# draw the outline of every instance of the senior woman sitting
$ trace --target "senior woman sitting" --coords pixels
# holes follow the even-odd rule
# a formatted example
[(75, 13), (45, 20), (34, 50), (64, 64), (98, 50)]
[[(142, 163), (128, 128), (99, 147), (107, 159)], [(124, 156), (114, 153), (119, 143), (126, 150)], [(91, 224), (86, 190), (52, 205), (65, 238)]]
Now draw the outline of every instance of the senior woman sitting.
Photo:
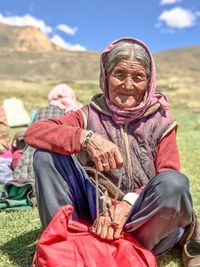
[[(156, 85), (154, 61), (150, 52), (145, 44), (137, 39), (127, 38), (122, 38), (110, 44), (102, 53), (101, 60), (100, 86), (103, 92), (93, 97), (90, 104), (85, 106), (79, 110), (55, 119), (44, 120), (31, 125), (25, 134), (25, 139), (28, 144), (39, 149), (35, 152), (34, 165), (36, 179), (38, 207), (42, 226), (46, 227), (60, 206), (70, 204), (74, 207), (75, 211), (73, 219), (75, 220), (95, 222), (94, 227), (94, 233), (102, 239), (111, 240), (119, 238), (123, 229), (131, 234), (143, 245), (157, 255), (162, 253), (173, 247), (183, 237), (186, 227), (191, 224), (193, 211), (188, 178), (180, 172), (180, 164), (176, 138), (177, 123), (170, 112), (167, 100), (163, 94), (155, 92)], [(96, 196), (94, 175), (95, 171), (99, 177), (99, 196), (100, 215), (96, 209)]]

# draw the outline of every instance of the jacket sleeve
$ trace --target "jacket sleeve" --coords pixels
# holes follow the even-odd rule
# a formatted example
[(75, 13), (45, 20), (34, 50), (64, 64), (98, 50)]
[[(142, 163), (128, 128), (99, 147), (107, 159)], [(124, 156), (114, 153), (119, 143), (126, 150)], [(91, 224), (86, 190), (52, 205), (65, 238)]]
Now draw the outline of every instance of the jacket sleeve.
[(67, 155), (75, 153), (79, 153), (81, 151), (80, 136), (81, 131), (83, 127), (83, 117), (81, 111), (75, 111), (62, 116), (61, 117), (43, 120), (36, 122), (29, 126), (25, 133), (24, 137), (27, 144), (35, 148), (43, 149), (51, 151), (58, 153)]
[(180, 161), (178, 149), (176, 139), (176, 129), (174, 129), (163, 138), (158, 145), (157, 153), (156, 158), (155, 167), (156, 165), (156, 172), (158, 173), (162, 171), (171, 170), (175, 170), (180, 171), (181, 166)]

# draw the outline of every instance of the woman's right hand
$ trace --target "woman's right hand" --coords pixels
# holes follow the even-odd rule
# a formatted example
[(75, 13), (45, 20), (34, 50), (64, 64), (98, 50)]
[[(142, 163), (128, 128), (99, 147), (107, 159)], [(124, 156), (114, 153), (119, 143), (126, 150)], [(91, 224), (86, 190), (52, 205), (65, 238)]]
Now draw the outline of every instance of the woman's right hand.
[[(90, 138), (86, 148), (88, 153), (95, 164), (97, 170), (101, 172), (103, 171), (107, 172), (111, 170), (112, 169), (118, 169), (122, 167), (123, 163), (123, 159), (119, 150), (117, 146), (112, 142), (107, 139), (96, 133), (93, 133), (92, 137)], [(83, 137), (88, 131), (83, 130), (82, 135), (81, 133), (82, 138), (81, 138), (83, 141)]]
[(132, 207), (132, 205), (127, 202), (123, 200), (114, 205), (113, 205), (102, 215), (101, 215), (96, 219), (93, 233), (94, 233), (100, 237), (101, 239), (105, 239), (110, 240), (119, 239), (128, 215)]

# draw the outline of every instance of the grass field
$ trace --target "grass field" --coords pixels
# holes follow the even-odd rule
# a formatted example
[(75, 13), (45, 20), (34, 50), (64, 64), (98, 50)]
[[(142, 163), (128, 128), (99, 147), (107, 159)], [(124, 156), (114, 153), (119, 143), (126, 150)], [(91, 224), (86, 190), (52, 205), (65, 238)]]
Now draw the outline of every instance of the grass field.
[[(41, 231), (40, 221), (38, 217), (37, 208), (31, 210), (16, 212), (0, 212), (0, 267), (27, 267), (31, 266), (32, 257), (34, 253), (36, 243)], [(193, 197), (194, 207), (196, 209), (199, 219), (200, 217), (200, 205), (199, 201), (200, 187), (199, 179), (200, 167), (200, 155), (199, 150), (200, 146), (199, 142), (200, 122), (200, 118), (199, 113), (193, 111), (189, 107), (185, 108), (174, 105), (172, 108), (179, 125), (178, 134), (178, 142), (182, 164), (182, 171), (189, 176), (191, 183), (191, 192)], [(50, 89), (57, 81), (49, 83), (45, 82), (40, 84), (32, 84), (20, 81), (8, 81), (4, 81), (3, 87), (1, 83), (0, 101), (6, 98), (13, 96), (18, 97), (22, 99), (29, 113), (34, 109), (47, 105), (47, 94)], [(80, 82), (71, 84), (76, 92), (79, 101), (85, 103), (89, 101), (92, 95), (98, 91), (96, 82)], [(176, 249), (158, 258), (159, 266), (166, 267), (182, 267), (180, 250)], [(13, 129), (14, 133), (18, 129)], [(9, 87), (9, 90), (3, 89)]]

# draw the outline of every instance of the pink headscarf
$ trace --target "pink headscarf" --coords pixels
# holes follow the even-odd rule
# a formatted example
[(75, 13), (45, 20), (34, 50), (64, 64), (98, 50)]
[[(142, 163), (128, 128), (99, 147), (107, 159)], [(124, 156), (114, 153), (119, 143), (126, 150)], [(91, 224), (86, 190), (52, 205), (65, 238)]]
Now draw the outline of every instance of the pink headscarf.
[[(131, 38), (122, 38), (117, 40), (116, 40), (109, 45), (103, 52), (101, 56), (101, 60), (100, 65), (101, 69), (100, 76), (100, 87), (104, 94), (106, 101), (108, 107), (112, 113), (114, 121), (118, 124), (126, 124), (133, 120), (141, 118), (150, 107), (159, 102), (164, 108), (168, 108), (168, 103), (166, 98), (163, 94), (155, 92), (156, 86), (155, 67), (153, 58), (151, 53), (146, 45), (141, 41), (137, 39)], [(116, 106), (109, 98), (109, 96), (107, 84), (108, 84), (104, 66), (106, 58), (108, 54), (112, 49), (114, 47), (118, 44), (123, 41), (136, 43), (145, 48), (150, 57), (151, 63), (151, 70), (150, 79), (147, 90), (143, 99), (141, 103), (135, 107), (122, 109)]]
[(76, 98), (74, 91), (67, 85), (65, 84), (60, 84), (58, 85), (57, 85), (52, 89), (48, 95), (49, 105), (53, 105), (57, 106), (62, 109), (65, 109), (65, 113), (71, 112), (81, 108), (82, 106), (82, 104), (77, 101)]

